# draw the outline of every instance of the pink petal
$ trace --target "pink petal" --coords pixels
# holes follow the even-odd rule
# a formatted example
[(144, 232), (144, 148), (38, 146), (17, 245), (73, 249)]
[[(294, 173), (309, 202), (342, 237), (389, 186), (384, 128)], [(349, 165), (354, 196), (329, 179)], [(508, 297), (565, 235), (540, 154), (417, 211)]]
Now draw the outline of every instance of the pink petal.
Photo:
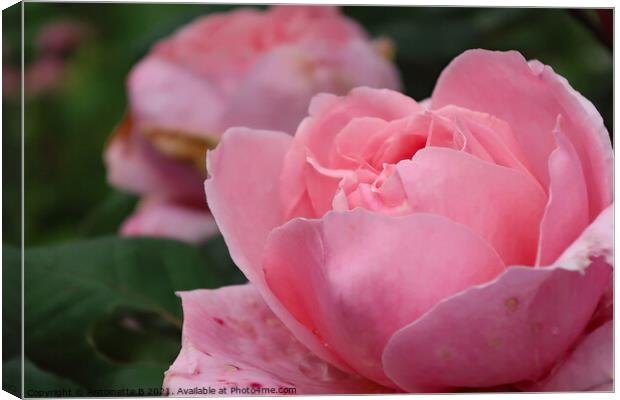
[(490, 155), (496, 164), (517, 169), (525, 172), (529, 172), (525, 166), (527, 163), (523, 150), (515, 140), (514, 135), (509, 125), (505, 122), (487, 114), (479, 113), (458, 107), (454, 106), (447, 106), (436, 111), (436, 114), (450, 119), (466, 133), (469, 140), (474, 140), (479, 143)]
[(386, 121), (391, 121), (403, 118), (423, 110), (413, 99), (395, 91), (384, 89), (372, 89), (368, 87), (359, 87), (354, 89), (345, 97), (338, 97), (327, 94), (319, 94), (313, 98), (309, 109), (310, 117), (306, 118), (299, 127), (296, 134), (296, 140), (308, 148), (322, 165), (329, 165), (329, 160), (334, 140), (340, 131), (355, 118), (377, 118)]
[(613, 203), (600, 213), (592, 224), (590, 224), (577, 240), (566, 249), (555, 263), (557, 265), (561, 265), (565, 268), (577, 270), (583, 270), (589, 265), (593, 257), (603, 257), (609, 265), (613, 265), (613, 237), (610, 233), (614, 231), (613, 223), (614, 219), (614, 207)]
[(265, 242), (269, 233), (284, 222), (279, 204), (278, 180), (284, 157), (292, 142), (291, 136), (281, 132), (254, 130), (247, 128), (230, 128), (223, 136), (215, 150), (207, 152), (207, 168), (209, 177), (205, 182), (205, 190), (210, 209), (225, 239), (233, 259), (251, 281), (260, 275), (260, 262)]
[(380, 118), (366, 117), (360, 117), (352, 120), (340, 131), (334, 139), (331, 157), (329, 164), (338, 168), (356, 168), (360, 161), (355, 158), (366, 156), (367, 159), (376, 152), (376, 145), (372, 149), (368, 149), (370, 139), (388, 126), (388, 122)]
[[(440, 117), (437, 113), (433, 114), (429, 113), (432, 117), (428, 130), (428, 137), (425, 143), (426, 147), (442, 147), (456, 150), (471, 154), (484, 161), (493, 162), (493, 159), (488, 152), (473, 135), (469, 134), (469, 130), (462, 126), (462, 123), (454, 124), (456, 123), (444, 117)], [(411, 157), (407, 157), (409, 160)], [(399, 161), (405, 158), (401, 158)]]
[[(375, 134), (364, 149), (364, 156), (368, 159), (370, 164), (380, 171), (383, 169), (385, 164), (395, 164), (399, 161), (406, 159), (411, 159), (416, 152), (425, 146), (434, 127), (440, 125), (437, 120), (431, 113), (423, 112), (390, 122), (385, 128)], [(451, 140), (453, 131), (450, 131)], [(442, 129), (446, 128), (442, 123)]]
[(329, 6), (303, 5), (280, 5), (278, 6), (272, 6), (267, 14), (270, 19), (266, 23), (273, 25), (273, 30), (280, 34), (282, 39), (290, 41), (295, 40), (301, 41), (308, 40), (319, 40), (340, 43), (355, 39), (366, 39), (366, 34), (362, 28), (352, 20), (347, 18), (343, 18), (338, 7)]
[(162, 183), (155, 171), (153, 171), (140, 148), (134, 139), (135, 131), (130, 117), (125, 117), (120, 124), (106, 146), (104, 154), (104, 159), (107, 169), (107, 179), (110, 184), (124, 190), (136, 193), (147, 193), (152, 191), (156, 192), (162, 190)]
[(151, 57), (144, 60), (134, 67), (128, 79), (128, 88), (132, 111), (139, 126), (146, 124), (161, 128), (191, 133), (199, 136), (212, 135), (219, 136), (223, 131), (219, 119), (223, 111), (222, 96), (209, 80), (193, 73), (184, 67), (156, 57)]
[(144, 137), (136, 126), (131, 116), (126, 116), (121, 123), (108, 143), (104, 153), (104, 158), (107, 169), (107, 179), (112, 185), (124, 190), (135, 193), (162, 196), (184, 201), (201, 207), (204, 203), (204, 194), (200, 187), (201, 175), (192, 165), (186, 162), (174, 160), (161, 153)]
[(530, 66), (549, 87), (563, 110), (562, 131), (571, 141), (580, 158), (589, 193), (590, 218), (593, 219), (611, 203), (613, 198), (613, 171), (614, 155), (608, 131), (605, 127), (601, 116), (592, 103), (571, 87), (567, 80), (554, 72), (552, 68), (535, 60), (530, 62)]
[(321, 167), (315, 159), (308, 155), (306, 165), (304, 171), (304, 181), (306, 190), (314, 211), (313, 216), (318, 217), (322, 216), (332, 208), (332, 203), (340, 182), (342, 178), (342, 174), (350, 173), (350, 171), (340, 170), (334, 170)]
[[(343, 95), (353, 88), (362, 85), (381, 88), (398, 89), (400, 86), (397, 73), (393, 66), (375, 54), (369, 44), (364, 41), (354, 41), (338, 47), (333, 43), (305, 43), (294, 46), (283, 46), (265, 54), (247, 73), (244, 79), (239, 79), (239, 86), (227, 105), (222, 117), (224, 127), (247, 126), (252, 128), (278, 130), (293, 134), (298, 125), (306, 115), (310, 101), (316, 93), (330, 93)], [(361, 64), (366, 68), (358, 68)]]
[(196, 76), (210, 76), (230, 78), (230, 75), (241, 73), (260, 55), (260, 38), (266, 22), (265, 13), (253, 8), (240, 7), (229, 12), (214, 13), (200, 18), (178, 30), (175, 34), (156, 44), (152, 52), (156, 57), (187, 68), (188, 72)]
[(609, 321), (592, 332), (584, 336), (577, 345), (574, 351), (552, 371), (550, 375), (541, 381), (528, 385), (521, 385), (520, 388), (527, 391), (612, 391), (614, 378), (613, 369), (613, 321)]
[(213, 290), (198, 290), (180, 293), (184, 308), (183, 346), (180, 354), (166, 373), (163, 386), (172, 395), (188, 395), (187, 391), (197, 387), (228, 388), (227, 395), (235, 395), (231, 388), (267, 389), (294, 388), (297, 394), (374, 393), (389, 391), (357, 376), (351, 375), (338, 370), (316, 357), (297, 341), (268, 308), (255, 288), (249, 285), (231, 286)]
[(413, 212), (424, 212), (442, 215), (467, 226), (490, 243), (507, 265), (521, 263), (527, 265), (534, 265), (538, 243), (539, 225), (547, 199), (536, 180), (520, 171), (486, 162), (466, 153), (444, 148), (430, 147), (417, 152), (411, 161), (402, 161), (396, 166)]
[(491, 280), (505, 268), (496, 253), (482, 240), (464, 227), (439, 216), (417, 214), (397, 218), (357, 209), (350, 212), (331, 212), (320, 220), (297, 219), (286, 224), (272, 233), (265, 249), (264, 267), (266, 280), (273, 293), (294, 316), (358, 373), (384, 385), (393, 385), (383, 373), (380, 358), (386, 342), (396, 330), (420, 316), (441, 299), (473, 285)]
[(552, 69), (536, 61), (529, 63), (517, 52), (494, 52), (482, 50), (471, 50), (456, 58), (443, 72), (438, 81), (432, 97), (432, 107), (437, 109), (447, 105), (454, 105), (490, 114), (504, 120), (509, 124), (522, 148), (527, 150), (526, 154), (532, 171), (544, 187), (548, 187), (549, 179), (547, 160), (556, 146), (552, 133), (558, 114), (564, 118), (563, 131), (575, 148), (581, 161), (589, 193), (590, 217), (594, 217), (611, 202), (612, 194), (611, 185), (613, 154), (609, 137), (599, 114), (591, 103), (570, 87), (567, 81), (554, 73)]
[(601, 299), (593, 316), (591, 322), (590, 320), (589, 328), (594, 329), (613, 319), (614, 298), (613, 281), (614, 280), (610, 279), (609, 285), (603, 294)]
[(225, 240), (231, 256), (235, 263), (262, 294), (266, 302), (279, 317), (288, 321), (288, 326), (298, 338), (316, 354), (345, 370), (347, 366), (337, 359), (304, 327), (295, 321), (288, 311), (283, 307), (266, 286), (261, 268), (261, 262), (267, 237), (272, 230), (284, 222), (278, 183), (284, 157), (292, 142), (292, 137), (285, 133), (244, 128), (232, 128), (225, 133), (216, 149), (208, 153), (207, 167), (210, 177), (204, 182), (209, 207)]
[(244, 126), (260, 129), (276, 130), (292, 134), (306, 114), (308, 105), (313, 95), (318, 91), (324, 91), (314, 83), (311, 75), (304, 75), (301, 64), (305, 62), (309, 63), (313, 61), (298, 48), (284, 47), (267, 54), (245, 75), (245, 79), (239, 78), (239, 86), (226, 105), (222, 118), (222, 125), (227, 127)]
[(191, 243), (198, 243), (206, 240), (217, 233), (217, 227), (213, 218), (205, 205), (203, 209), (199, 209), (170, 201), (153, 198), (147, 198), (142, 200), (137, 211), (124, 222), (121, 228), (121, 234), (125, 236), (144, 236), (163, 237), (176, 239)]
[(549, 199), (540, 228), (539, 250), (536, 265), (549, 265), (582, 233), (589, 223), (588, 197), (586, 183), (578, 157), (572, 145), (558, 126), (555, 132), (556, 139), (558, 146), (552, 153), (549, 160), (549, 172), (550, 176)]
[[(541, 378), (574, 344), (585, 328), (611, 278), (610, 256), (612, 232), (606, 210), (551, 268), (510, 267), (493, 282), (469, 289), (441, 302), (421, 318), (394, 334), (387, 344), (383, 356), (383, 364), (387, 375), (405, 391), (443, 391), (459, 387), (487, 387)], [(589, 256), (582, 253), (583, 249), (590, 249)], [(572, 255), (570, 259), (562, 257)]]
[[(367, 122), (371, 119), (375, 120), (392, 121), (414, 114), (422, 109), (414, 100), (395, 91), (384, 89), (373, 89), (366, 87), (359, 87), (352, 90), (347, 96), (341, 97), (324, 93), (315, 96), (310, 103), (309, 112), (310, 116), (303, 120), (297, 130), (293, 145), (286, 157), (281, 179), (281, 197), (284, 201), (285, 215), (289, 218), (298, 216), (309, 217), (321, 216), (320, 211), (325, 211), (327, 201), (317, 202), (316, 196), (311, 196), (307, 191), (306, 182), (308, 178), (307, 165), (308, 156), (312, 157), (316, 165), (331, 167), (333, 155), (339, 149), (333, 144), (339, 134), (360, 117)], [(318, 210), (314, 210), (313, 203), (319, 204)], [(310, 171), (310, 178), (315, 177), (314, 171)], [(371, 133), (368, 129), (363, 132)]]
[(430, 98), (427, 98), (418, 102), (419, 105), (425, 109), (430, 110), (432, 107), (431, 100), (433, 100), (429, 97)]

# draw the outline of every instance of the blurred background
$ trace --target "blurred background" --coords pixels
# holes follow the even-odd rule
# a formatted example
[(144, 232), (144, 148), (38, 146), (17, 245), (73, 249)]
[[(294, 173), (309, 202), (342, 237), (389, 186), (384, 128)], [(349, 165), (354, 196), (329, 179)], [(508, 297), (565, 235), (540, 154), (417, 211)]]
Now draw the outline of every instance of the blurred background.
[[(220, 237), (198, 248), (168, 240), (115, 238), (117, 227), (136, 205), (136, 197), (113, 190), (106, 182), (102, 154), (107, 139), (126, 109), (125, 79), (130, 69), (156, 41), (199, 16), (229, 9), (233, 6), (186, 4), (100, 4), (24, 3), (25, 115), (24, 119), (25, 173), (24, 201), (26, 257), (26, 385), (35, 388), (77, 388), (160, 387), (163, 372), (179, 351), (181, 312), (173, 290), (218, 286), (244, 281), (231, 263)], [(551, 66), (596, 106), (603, 116), (611, 136), (613, 124), (613, 82), (611, 41), (611, 11), (553, 9), (378, 7), (351, 7), (343, 7), (344, 13), (360, 22), (373, 37), (390, 37), (396, 45), (396, 60), (408, 95), (420, 101), (430, 95), (437, 77), (450, 60), (468, 48), (519, 50), (528, 59), (538, 59)], [(21, 12), (19, 4), (3, 11), (3, 205), (3, 264), (19, 267), (20, 221), (20, 110)], [(21, 367), (15, 358), (19, 353), (19, 303), (3, 302), (4, 361), (15, 378)], [(18, 293), (19, 276), (6, 267), (3, 271), (5, 294)], [(90, 395), (116, 395), (102, 392)]]

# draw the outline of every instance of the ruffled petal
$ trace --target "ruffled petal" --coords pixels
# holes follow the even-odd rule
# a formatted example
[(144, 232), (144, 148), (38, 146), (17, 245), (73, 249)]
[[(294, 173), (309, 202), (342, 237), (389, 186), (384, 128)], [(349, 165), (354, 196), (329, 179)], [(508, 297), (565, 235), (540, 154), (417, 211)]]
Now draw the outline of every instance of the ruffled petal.
[(549, 161), (549, 172), (550, 176), (549, 199), (540, 227), (539, 247), (536, 265), (551, 265), (555, 260), (583, 231), (589, 224), (589, 213), (587, 187), (577, 153), (558, 125), (555, 132), (558, 147), (551, 155)]
[(552, 132), (559, 114), (564, 118), (563, 131), (575, 148), (581, 162), (588, 189), (591, 220), (612, 201), (612, 175), (613, 153), (608, 133), (599, 114), (593, 105), (571, 87), (565, 79), (554, 73), (551, 68), (536, 61), (529, 63), (517, 52), (495, 52), (483, 50), (470, 50), (455, 58), (447, 68), (442, 72), (432, 96), (432, 107), (436, 109), (449, 105), (455, 105), (495, 116), (507, 122), (511, 127), (518, 142), (526, 152), (529, 166), (545, 189), (549, 183), (548, 158), (556, 146)]
[(436, 110), (436, 114), (450, 119), (466, 134), (468, 140), (473, 140), (479, 143), (488, 153), (491, 157), (493, 162), (499, 165), (514, 168), (524, 172), (529, 172), (526, 166), (527, 160), (521, 147), (515, 140), (512, 130), (506, 122), (487, 114), (480, 113), (454, 106), (447, 106), (440, 109)]
[(335, 138), (347, 124), (356, 118), (377, 118), (386, 121), (391, 121), (407, 117), (422, 111), (421, 107), (412, 99), (396, 91), (384, 89), (374, 89), (367, 87), (357, 87), (349, 92), (347, 96), (341, 97), (323, 93), (314, 97), (310, 103), (309, 112), (310, 116), (301, 123), (296, 134), (296, 141), (308, 148), (322, 165), (329, 166), (329, 159), (332, 151)]
[[(296, 340), (268, 308), (255, 288), (249, 285), (231, 286), (213, 290), (198, 290), (180, 293), (183, 302), (184, 316), (182, 350), (165, 375), (163, 387), (172, 395), (184, 396), (191, 395), (206, 395), (210, 393), (195, 393), (196, 389), (213, 387), (217, 392), (211, 395), (306, 394), (373, 393), (389, 392), (388, 388), (383, 388), (357, 376), (345, 373), (322, 361)], [(234, 387), (250, 392), (233, 392)], [(220, 393), (220, 389), (225, 389), (226, 393)]]

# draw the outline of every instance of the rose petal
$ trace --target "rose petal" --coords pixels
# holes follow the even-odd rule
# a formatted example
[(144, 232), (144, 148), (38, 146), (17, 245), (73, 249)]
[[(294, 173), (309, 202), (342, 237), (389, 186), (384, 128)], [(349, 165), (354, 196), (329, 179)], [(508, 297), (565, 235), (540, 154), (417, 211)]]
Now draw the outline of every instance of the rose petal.
[(143, 154), (136, 145), (133, 136), (135, 133), (132, 118), (127, 114), (116, 129), (106, 146), (104, 154), (104, 159), (107, 169), (107, 179), (110, 184), (124, 190), (136, 193), (146, 193), (150, 191), (158, 191), (162, 189), (161, 181), (151, 168), (149, 168), (148, 163), (145, 159)]
[(563, 77), (555, 73), (552, 68), (535, 60), (530, 62), (530, 66), (549, 87), (563, 110), (562, 132), (570, 139), (581, 160), (583, 171), (588, 187), (590, 214), (590, 218), (593, 219), (610, 204), (613, 198), (613, 173), (614, 155), (609, 134), (598, 111), (591, 102), (570, 86), (569, 82)]
[(425, 212), (442, 215), (467, 226), (490, 243), (507, 265), (520, 263), (533, 266), (535, 260), (539, 233), (538, 225), (543, 213), (547, 199), (536, 180), (520, 171), (486, 162), (466, 153), (444, 148), (430, 147), (417, 152), (411, 161), (402, 161), (397, 164), (397, 169), (413, 212)]
[[(453, 121), (439, 115), (439, 113), (429, 113), (432, 117), (428, 130), (428, 137), (425, 144), (426, 147), (442, 147), (461, 151), (475, 156), (484, 161), (494, 163), (493, 159), (489, 153), (480, 143), (475, 136), (471, 135), (469, 130), (459, 121)], [(397, 161), (399, 161), (406, 158), (402, 158)], [(410, 159), (410, 156), (405, 159)]]
[(265, 285), (261, 264), (265, 243), (270, 232), (284, 222), (280, 201), (278, 184), (284, 156), (291, 145), (292, 137), (282, 132), (254, 130), (245, 128), (232, 128), (227, 131), (216, 149), (208, 153), (207, 168), (210, 176), (205, 182), (205, 189), (210, 209), (225, 240), (231, 256), (235, 263), (258, 289), (267, 303), (280, 318), (288, 321), (287, 325), (299, 339), (315, 353), (343, 369), (348, 367), (337, 359), (304, 327), (295, 321), (288, 311), (282, 306)]
[(267, 22), (268, 26), (274, 30), (280, 35), (281, 39), (289, 41), (294, 40), (328, 40), (336, 43), (340, 43), (355, 39), (366, 39), (366, 34), (362, 28), (352, 20), (343, 18), (338, 7), (331, 6), (303, 5), (278, 5), (280, 6), (271, 6), (267, 14), (270, 18)]
[(588, 225), (589, 219), (588, 197), (585, 180), (578, 156), (570, 142), (562, 132), (559, 124), (555, 131), (555, 135), (558, 146), (551, 154), (549, 161), (550, 184), (549, 189), (549, 200), (541, 223), (538, 255), (536, 265), (549, 265), (579, 236)]
[[(247, 79), (241, 80), (240, 85), (228, 104), (222, 117), (224, 126), (247, 126), (252, 128), (278, 130), (292, 134), (306, 114), (309, 102), (316, 93), (346, 94), (349, 90), (362, 84), (367, 86), (394, 89), (399, 89), (398, 75), (394, 67), (377, 56), (366, 42), (353, 41), (345, 45), (325, 47), (324, 43), (305, 43), (298, 46), (284, 46), (264, 56), (247, 74)], [(367, 65), (359, 69), (358, 65)]]
[(480, 113), (454, 106), (447, 106), (435, 111), (438, 115), (449, 118), (455, 122), (467, 135), (469, 140), (475, 140), (489, 153), (496, 164), (517, 169), (524, 172), (530, 172), (525, 166), (527, 162), (523, 151), (519, 145), (515, 140), (514, 135), (509, 125), (505, 122), (487, 114)]
[(128, 91), (133, 113), (138, 124), (147, 124), (152, 126), (200, 135), (220, 135), (223, 131), (219, 121), (222, 110), (222, 97), (210, 81), (193, 73), (186, 68), (157, 57), (151, 57), (142, 61), (134, 67), (128, 79)]
[[(610, 258), (603, 256), (611, 251), (612, 234), (604, 212), (571, 247), (565, 254), (581, 258), (583, 249), (590, 249), (591, 261), (573, 260), (561, 257), (552, 268), (510, 267), (493, 282), (469, 289), (441, 302), (421, 318), (394, 334), (387, 344), (383, 356), (383, 364), (387, 375), (403, 389), (411, 391), (443, 391), (458, 387), (484, 387), (538, 379), (550, 369), (554, 362), (572, 347), (588, 323), (611, 277)], [(594, 242), (603, 247), (591, 247)]]
[(260, 42), (266, 19), (265, 13), (253, 8), (241, 7), (228, 12), (215, 13), (199, 18), (192, 23), (184, 26), (171, 36), (162, 41), (157, 43), (152, 52), (156, 57), (177, 65), (186, 67), (188, 71), (195, 76), (213, 76), (224, 79), (244, 71), (261, 53), (258, 48), (254, 48), (253, 43)]
[(581, 339), (574, 351), (552, 371), (550, 375), (541, 381), (528, 385), (520, 385), (521, 389), (528, 391), (606, 391), (613, 390), (613, 321), (609, 321)]
[(614, 301), (613, 279), (610, 279), (609, 285), (603, 294), (589, 324), (589, 328), (594, 329), (613, 319), (613, 315)]
[(388, 122), (380, 118), (368, 117), (360, 117), (352, 120), (340, 131), (334, 139), (333, 150), (329, 161), (329, 165), (335, 168), (356, 168), (361, 161), (360, 158), (367, 160), (377, 151), (377, 146), (372, 146), (372, 148), (368, 149), (370, 139), (388, 126)]
[(589, 225), (582, 233), (579, 238), (566, 249), (555, 263), (557, 265), (562, 265), (565, 269), (580, 270), (584, 269), (590, 264), (592, 257), (603, 257), (606, 262), (612, 266), (614, 265), (613, 252), (614, 247), (613, 242), (613, 235), (610, 234), (614, 231), (613, 225), (614, 217), (614, 208), (613, 203), (600, 213), (592, 224)]
[(419, 105), (425, 109), (430, 110), (432, 107), (431, 100), (433, 100), (429, 97), (430, 98), (427, 98), (418, 102)]
[(303, 63), (311, 63), (310, 57), (304, 54), (299, 48), (289, 47), (284, 47), (274, 51), (263, 58), (245, 75), (246, 79), (240, 78), (239, 86), (227, 104), (222, 117), (222, 124), (227, 127), (244, 126), (260, 129), (276, 130), (293, 134), (297, 126), (305, 114), (310, 100), (317, 91), (332, 91), (327, 88), (323, 89), (314, 80), (310, 73), (303, 70)]
[(163, 196), (180, 200), (200, 206), (204, 204), (204, 194), (200, 187), (201, 174), (190, 162), (171, 159), (160, 152), (144, 137), (136, 126), (132, 117), (129, 115), (124, 118), (106, 147), (104, 157), (108, 172), (107, 179), (113, 185), (121, 189), (136, 193)]
[(180, 293), (184, 308), (183, 347), (178, 357), (166, 373), (163, 386), (172, 395), (189, 395), (187, 391), (196, 388), (210, 387), (215, 389), (228, 388), (227, 395), (235, 395), (231, 388), (269, 389), (296, 388), (296, 394), (373, 393), (389, 391), (357, 376), (350, 375), (338, 370), (316, 357), (297, 341), (268, 308), (255, 288), (249, 285), (231, 286), (213, 290), (198, 290)]
[(166, 200), (147, 197), (141, 201), (139, 207), (123, 224), (121, 228), (121, 234), (125, 236), (144, 236), (172, 238), (192, 243), (198, 243), (206, 240), (217, 232), (217, 227), (213, 218), (205, 205), (203, 210)]
[(545, 188), (549, 184), (549, 174), (547, 160), (556, 146), (552, 133), (558, 115), (564, 116), (563, 132), (573, 144), (581, 161), (589, 192), (590, 218), (594, 217), (612, 201), (612, 173), (613, 153), (608, 133), (599, 114), (592, 104), (572, 88), (565, 79), (555, 74), (552, 69), (536, 61), (529, 63), (517, 52), (494, 52), (482, 50), (470, 50), (453, 60), (440, 76), (432, 97), (432, 108), (437, 109), (447, 105), (454, 105), (490, 114), (504, 120), (509, 124), (522, 148), (527, 150), (526, 155), (533, 173)]
[[(441, 299), (475, 284), (490, 280), (503, 270), (504, 265), (492, 248), (466, 228), (439, 216), (420, 214), (396, 218), (357, 209), (350, 212), (331, 212), (320, 220), (295, 219), (273, 232), (266, 245), (264, 263), (266, 281), (275, 295), (294, 316), (360, 374), (384, 385), (393, 385), (383, 374), (380, 359), (385, 343), (396, 330), (414, 320)], [(428, 285), (430, 280), (440, 281), (442, 285)]]
[[(317, 164), (327, 168), (332, 167), (333, 150), (338, 150), (334, 143), (339, 134), (356, 118), (362, 118), (366, 120), (370, 118), (391, 121), (412, 115), (423, 109), (414, 100), (395, 91), (384, 89), (374, 89), (367, 87), (354, 88), (347, 96), (340, 97), (324, 93), (314, 96), (309, 107), (309, 115), (298, 127), (292, 147), (286, 157), (281, 178), (281, 197), (286, 200), (285, 215), (289, 218), (300, 216), (307, 217), (316, 217), (321, 215), (320, 211), (325, 211), (326, 205), (330, 203), (335, 193), (328, 199), (311, 199), (306, 187), (307, 171), (307, 160), (310, 155)], [(310, 171), (310, 177), (316, 177), (315, 171)], [(313, 204), (318, 204), (318, 210), (314, 209)]]
[[(436, 119), (432, 114), (424, 112), (412, 115), (398, 120), (392, 121), (383, 129), (375, 134), (371, 139), (364, 150), (364, 157), (368, 159), (370, 164), (380, 171), (385, 168), (385, 164), (394, 164), (401, 160), (407, 159), (411, 159), (415, 153), (426, 145), (429, 140), (434, 127), (442, 126), (436, 130), (444, 132), (447, 127)], [(452, 130), (450, 132), (450, 139), (453, 139)]]
[(208, 178), (204, 183), (209, 206), (226, 241), (232, 257), (249, 279), (253, 279), (257, 274), (264, 244), (270, 231), (282, 223), (277, 184), (284, 156), (292, 141), (291, 136), (280, 132), (255, 130), (245, 128), (232, 128), (225, 133), (216, 149), (208, 152), (207, 161)]
[(296, 141), (308, 148), (322, 165), (329, 166), (329, 158), (335, 138), (341, 130), (355, 118), (377, 118), (387, 121), (391, 121), (407, 117), (423, 110), (413, 99), (395, 91), (384, 89), (374, 89), (367, 87), (359, 87), (350, 91), (348, 95), (343, 97), (337, 97), (333, 95), (323, 94), (318, 95), (313, 98), (309, 108), (310, 117), (306, 118), (300, 125), (296, 134)]

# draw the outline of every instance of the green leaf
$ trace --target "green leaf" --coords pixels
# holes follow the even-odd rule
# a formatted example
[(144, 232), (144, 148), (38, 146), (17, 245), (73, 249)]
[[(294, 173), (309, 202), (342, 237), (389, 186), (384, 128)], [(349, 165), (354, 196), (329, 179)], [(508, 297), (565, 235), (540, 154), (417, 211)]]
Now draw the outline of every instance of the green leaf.
[(166, 364), (177, 355), (179, 350), (180, 334), (178, 327), (162, 319), (157, 313), (139, 311), (128, 308), (121, 308), (110, 316), (97, 321), (88, 336), (91, 344), (101, 356), (119, 364), (129, 364), (142, 361)]
[(213, 270), (219, 275), (224, 282), (229, 285), (234, 284), (242, 284), (247, 282), (247, 278), (243, 274), (239, 268), (235, 265), (230, 256), (226, 243), (221, 235), (217, 235), (202, 245), (210, 266), (213, 266)]
[[(25, 359), (23, 364), (24, 372), (25, 388), (24, 392), (26, 397), (66, 397), (85, 392), (83, 388), (71, 381), (57, 376), (46, 371), (41, 370), (29, 360)], [(21, 370), (22, 367), (21, 358), (17, 357), (10, 360), (3, 365), (3, 389), (16, 396), (21, 398), (21, 381), (22, 377)]]
[(153, 239), (127, 239), (111, 237), (28, 250), (25, 255), (25, 355), (43, 368), (79, 383), (90, 390), (160, 388), (166, 370), (180, 349), (180, 332), (182, 313), (176, 291), (218, 287), (225, 283), (220, 276), (228, 267), (216, 266), (218, 258), (208, 256), (203, 249), (171, 240)]
[(134, 209), (138, 200), (135, 195), (115, 191), (111, 191), (108, 195), (86, 218), (80, 226), (80, 230), (83, 236), (90, 237), (112, 234), (116, 233), (124, 220)]

